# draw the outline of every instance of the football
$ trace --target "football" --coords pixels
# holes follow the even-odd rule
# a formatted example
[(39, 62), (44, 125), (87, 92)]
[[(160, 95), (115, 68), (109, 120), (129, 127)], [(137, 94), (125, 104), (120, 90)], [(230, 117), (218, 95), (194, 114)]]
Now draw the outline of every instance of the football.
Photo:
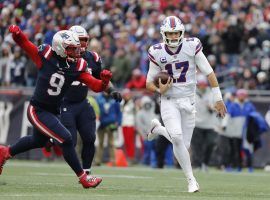
[(161, 83), (164, 84), (166, 84), (168, 80), (169, 76), (170, 77), (168, 73), (166, 72), (160, 72), (155, 76), (154, 81), (154, 83), (156, 87), (159, 87), (159, 79), (161, 79)]

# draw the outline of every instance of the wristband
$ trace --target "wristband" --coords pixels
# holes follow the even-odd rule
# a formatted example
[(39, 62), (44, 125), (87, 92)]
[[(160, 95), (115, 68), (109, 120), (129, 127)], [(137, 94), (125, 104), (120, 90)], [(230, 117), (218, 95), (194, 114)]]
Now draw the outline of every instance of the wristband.
[(222, 95), (219, 87), (213, 87), (212, 90), (214, 101), (215, 102), (224, 100), (222, 98)]

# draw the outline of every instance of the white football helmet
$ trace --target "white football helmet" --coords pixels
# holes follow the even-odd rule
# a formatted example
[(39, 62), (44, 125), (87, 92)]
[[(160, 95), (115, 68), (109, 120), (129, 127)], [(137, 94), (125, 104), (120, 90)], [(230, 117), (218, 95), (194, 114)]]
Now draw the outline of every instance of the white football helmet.
[(86, 30), (81, 26), (75, 25), (76, 26), (72, 26), (69, 30), (77, 34), (79, 38), (81, 45), (81, 52), (85, 52), (87, 48), (89, 40), (89, 36)]
[(52, 45), (52, 50), (56, 52), (56, 54), (64, 58), (68, 58), (75, 59), (80, 57), (80, 47), (81, 47), (79, 39), (77, 35), (71, 31), (67, 30), (61, 30), (63, 31), (59, 31), (53, 36)]
[[(160, 32), (162, 36), (164, 43), (170, 47), (175, 47), (179, 46), (182, 42), (184, 37), (185, 28), (183, 24), (179, 18), (174, 16), (169, 16), (164, 19), (160, 28)], [(180, 32), (180, 36), (176, 39), (172, 40), (166, 36), (167, 31), (168, 32)]]

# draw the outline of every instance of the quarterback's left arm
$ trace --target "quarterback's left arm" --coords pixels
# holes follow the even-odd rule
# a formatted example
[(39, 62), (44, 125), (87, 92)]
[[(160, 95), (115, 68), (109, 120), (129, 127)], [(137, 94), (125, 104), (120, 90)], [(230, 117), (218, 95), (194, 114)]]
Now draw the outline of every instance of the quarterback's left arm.
[(222, 96), (217, 79), (215, 74), (207, 59), (203, 53), (202, 50), (195, 55), (195, 60), (196, 64), (202, 73), (207, 76), (210, 86), (211, 86), (215, 104), (215, 106), (214, 106), (220, 117), (224, 118), (227, 111), (226, 107), (223, 101)]

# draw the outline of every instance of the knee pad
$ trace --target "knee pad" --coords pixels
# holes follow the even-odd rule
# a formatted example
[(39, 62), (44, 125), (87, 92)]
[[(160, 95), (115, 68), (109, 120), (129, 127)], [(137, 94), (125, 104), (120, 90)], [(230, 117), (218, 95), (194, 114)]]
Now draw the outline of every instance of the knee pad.
[(171, 136), (173, 145), (177, 145), (175, 146), (181, 145), (185, 142), (183, 142), (183, 138), (182, 134), (176, 134), (178, 135), (173, 135)]

